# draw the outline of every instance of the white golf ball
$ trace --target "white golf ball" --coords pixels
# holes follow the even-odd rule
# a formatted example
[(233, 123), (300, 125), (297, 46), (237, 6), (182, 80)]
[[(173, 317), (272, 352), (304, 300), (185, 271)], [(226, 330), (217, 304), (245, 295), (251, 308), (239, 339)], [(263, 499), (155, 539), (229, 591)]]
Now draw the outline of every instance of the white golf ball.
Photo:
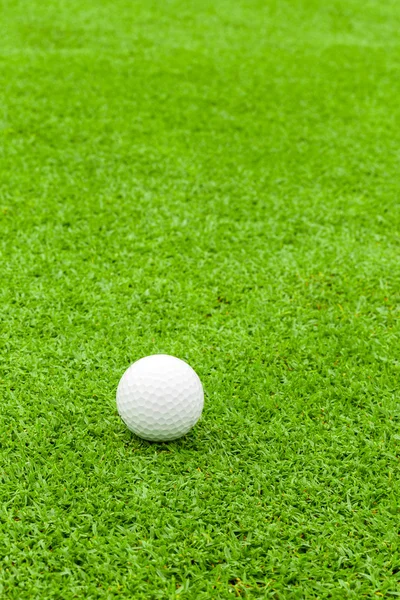
[(172, 356), (159, 354), (145, 357), (132, 364), (122, 376), (117, 389), (117, 410), (128, 428), (141, 438), (151, 441), (167, 441), (176, 439), (186, 434), (200, 418), (204, 403), (203, 387), (199, 378), (193, 369), (184, 361)]

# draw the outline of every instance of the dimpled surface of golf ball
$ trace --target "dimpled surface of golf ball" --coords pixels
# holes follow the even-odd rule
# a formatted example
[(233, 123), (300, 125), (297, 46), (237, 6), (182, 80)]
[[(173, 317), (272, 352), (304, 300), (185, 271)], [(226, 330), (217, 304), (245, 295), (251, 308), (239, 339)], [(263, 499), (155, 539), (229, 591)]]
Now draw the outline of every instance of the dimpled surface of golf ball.
[(130, 430), (143, 439), (151, 441), (168, 441), (176, 439), (186, 434), (200, 418), (204, 403), (204, 396), (202, 384), (196, 372), (184, 361), (170, 355), (151, 355), (143, 358), (132, 364), (124, 373), (117, 388), (117, 409), (123, 421)]

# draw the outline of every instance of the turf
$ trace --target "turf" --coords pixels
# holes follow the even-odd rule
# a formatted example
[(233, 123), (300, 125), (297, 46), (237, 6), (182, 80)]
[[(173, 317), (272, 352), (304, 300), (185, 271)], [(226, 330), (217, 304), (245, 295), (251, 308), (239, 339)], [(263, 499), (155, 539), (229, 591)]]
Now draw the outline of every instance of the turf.
[[(400, 167), (400, 5), (394, 0), (165, 0), (4, 1), (1, 8), (0, 75), (0, 390), (0, 597), (10, 600), (263, 598), (290, 599), (400, 597), (399, 499), (400, 491), (399, 317)], [(192, 364), (205, 384), (206, 402), (203, 419), (185, 439), (169, 444), (147, 444), (129, 433), (116, 414), (115, 391), (121, 374), (137, 357), (160, 352), (175, 354)]]

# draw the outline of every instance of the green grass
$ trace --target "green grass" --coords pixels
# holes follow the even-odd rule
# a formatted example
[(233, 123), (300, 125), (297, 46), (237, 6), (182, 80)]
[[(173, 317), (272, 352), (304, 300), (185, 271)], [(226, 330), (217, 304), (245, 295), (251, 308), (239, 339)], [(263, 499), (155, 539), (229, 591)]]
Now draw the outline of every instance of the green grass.
[[(235, 597), (268, 599), (387, 598), (400, 597), (400, 400), (399, 396), (400, 240), (400, 4), (394, 0), (68, 0), (4, 0), (1, 10), (0, 71), (0, 597), (9, 600), (175, 599), (216, 600)], [(203, 419), (185, 439), (169, 444), (147, 444), (129, 433), (116, 414), (115, 389), (127, 365), (142, 356), (162, 351), (186, 359), (200, 375), (207, 395)]]

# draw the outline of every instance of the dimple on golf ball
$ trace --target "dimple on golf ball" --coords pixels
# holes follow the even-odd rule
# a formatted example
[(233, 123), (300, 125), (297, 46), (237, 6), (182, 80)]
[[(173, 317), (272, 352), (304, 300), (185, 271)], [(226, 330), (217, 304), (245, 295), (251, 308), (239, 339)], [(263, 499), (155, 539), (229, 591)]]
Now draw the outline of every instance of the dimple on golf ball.
[(132, 364), (124, 373), (117, 388), (117, 409), (123, 421), (130, 430), (143, 439), (151, 441), (168, 441), (176, 439), (184, 435), (194, 426), (201, 416), (204, 403), (204, 396), (202, 384), (196, 372), (184, 361), (172, 356), (160, 354), (145, 357)]

